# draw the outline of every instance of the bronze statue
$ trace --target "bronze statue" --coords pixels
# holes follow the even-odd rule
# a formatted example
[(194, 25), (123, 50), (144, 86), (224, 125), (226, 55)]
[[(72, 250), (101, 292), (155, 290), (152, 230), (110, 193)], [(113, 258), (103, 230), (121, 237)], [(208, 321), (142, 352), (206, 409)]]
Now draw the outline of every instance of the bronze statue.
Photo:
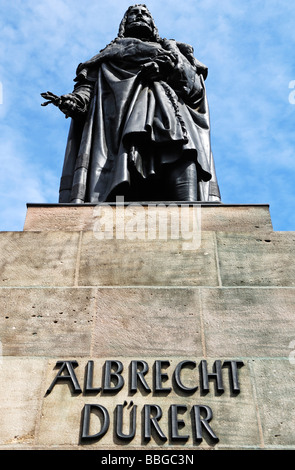
[(73, 92), (59, 97), (49, 92), (40, 94), (47, 100), (42, 106), (52, 103), (72, 119), (65, 156), (60, 188), (59, 203), (93, 203), (115, 201), (117, 196), (124, 196), (126, 201), (220, 201), (220, 197), (210, 143), (210, 122), (204, 82), (207, 75), (207, 68), (193, 57), (193, 48), (187, 44), (161, 38), (150, 13), (145, 5), (139, 4), (129, 7), (120, 25), (118, 36), (97, 55), (88, 61), (80, 64), (77, 69)]

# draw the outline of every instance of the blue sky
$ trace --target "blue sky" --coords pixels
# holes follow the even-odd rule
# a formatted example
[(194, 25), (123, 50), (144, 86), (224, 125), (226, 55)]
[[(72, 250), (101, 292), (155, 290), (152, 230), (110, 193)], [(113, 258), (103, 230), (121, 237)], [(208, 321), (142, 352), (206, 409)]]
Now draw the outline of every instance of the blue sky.
[[(295, 78), (295, 4), (289, 0), (189, 0), (152, 0), (146, 3), (154, 18), (161, 36), (188, 43), (194, 47), (196, 57), (208, 66), (209, 74), (206, 83), (211, 116), (211, 134), (212, 146), (223, 202), (230, 204), (269, 204), (274, 231), (295, 231), (295, 109), (292, 82)], [(93, 56), (117, 35), (119, 23), (126, 9), (132, 2), (124, 0), (95, 0), (87, 3), (75, 0), (0, 0), (1, 10), (0, 26), (1, 36), (0, 61), (0, 154), (1, 163), (0, 184), (0, 231), (22, 231), (26, 213), (26, 202), (56, 203), (68, 131), (70, 122), (54, 107), (41, 107), (41, 92), (49, 90), (59, 95), (72, 91), (75, 72), (77, 65)]]

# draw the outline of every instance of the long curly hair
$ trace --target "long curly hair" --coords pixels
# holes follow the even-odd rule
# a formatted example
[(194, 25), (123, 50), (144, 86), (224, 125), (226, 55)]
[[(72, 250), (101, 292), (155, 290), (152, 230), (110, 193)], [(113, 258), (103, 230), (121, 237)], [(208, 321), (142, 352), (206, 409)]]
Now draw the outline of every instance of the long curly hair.
[(152, 32), (153, 38), (156, 42), (160, 42), (161, 40), (158, 30), (156, 26), (153, 18), (150, 12), (145, 4), (136, 4), (131, 6), (130, 6), (125, 13), (119, 27), (118, 36), (116, 37), (121, 38), (125, 37), (126, 22), (130, 11), (134, 8), (137, 7), (142, 7), (146, 9), (152, 20)]

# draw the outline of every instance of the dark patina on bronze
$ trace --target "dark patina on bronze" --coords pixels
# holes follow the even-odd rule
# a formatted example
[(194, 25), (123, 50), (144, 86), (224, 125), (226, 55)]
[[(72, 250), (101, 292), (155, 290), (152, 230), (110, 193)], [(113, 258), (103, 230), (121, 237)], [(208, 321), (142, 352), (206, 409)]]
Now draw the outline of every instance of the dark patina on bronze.
[(94, 57), (78, 66), (75, 79), (75, 86), (73, 92), (59, 97), (50, 92), (40, 94), (47, 100), (42, 106), (53, 103), (68, 117), (72, 117), (60, 186), (59, 203), (94, 203), (115, 201), (117, 196), (123, 196), (126, 201), (192, 201), (221, 202), (210, 141), (210, 121), (204, 81), (207, 76), (207, 67), (194, 58), (193, 49), (190, 45), (160, 37), (152, 17), (145, 5), (139, 4), (129, 7), (120, 25), (117, 37)]

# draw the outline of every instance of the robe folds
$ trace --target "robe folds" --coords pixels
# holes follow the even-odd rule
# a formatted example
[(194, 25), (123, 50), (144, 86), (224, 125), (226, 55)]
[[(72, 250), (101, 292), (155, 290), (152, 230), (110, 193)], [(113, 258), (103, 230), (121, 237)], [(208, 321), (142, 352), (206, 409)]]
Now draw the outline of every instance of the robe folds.
[[(207, 68), (194, 58), (191, 46), (164, 39), (159, 43), (130, 38), (117, 38), (96, 56), (78, 66), (72, 95), (77, 105), (77, 110), (71, 121), (60, 187), (59, 203), (97, 203), (115, 200), (113, 195), (124, 193), (124, 187), (132, 186), (134, 177), (144, 180), (159, 177), (164, 166), (185, 159), (196, 162), (198, 177), (198, 201), (220, 201), (220, 197), (210, 142), (210, 120), (204, 81), (207, 75)], [(161, 74), (157, 80), (148, 80), (145, 75), (143, 66), (152, 62), (163, 64)], [(165, 69), (166, 58), (170, 56), (174, 58), (174, 65), (169, 70)]]

